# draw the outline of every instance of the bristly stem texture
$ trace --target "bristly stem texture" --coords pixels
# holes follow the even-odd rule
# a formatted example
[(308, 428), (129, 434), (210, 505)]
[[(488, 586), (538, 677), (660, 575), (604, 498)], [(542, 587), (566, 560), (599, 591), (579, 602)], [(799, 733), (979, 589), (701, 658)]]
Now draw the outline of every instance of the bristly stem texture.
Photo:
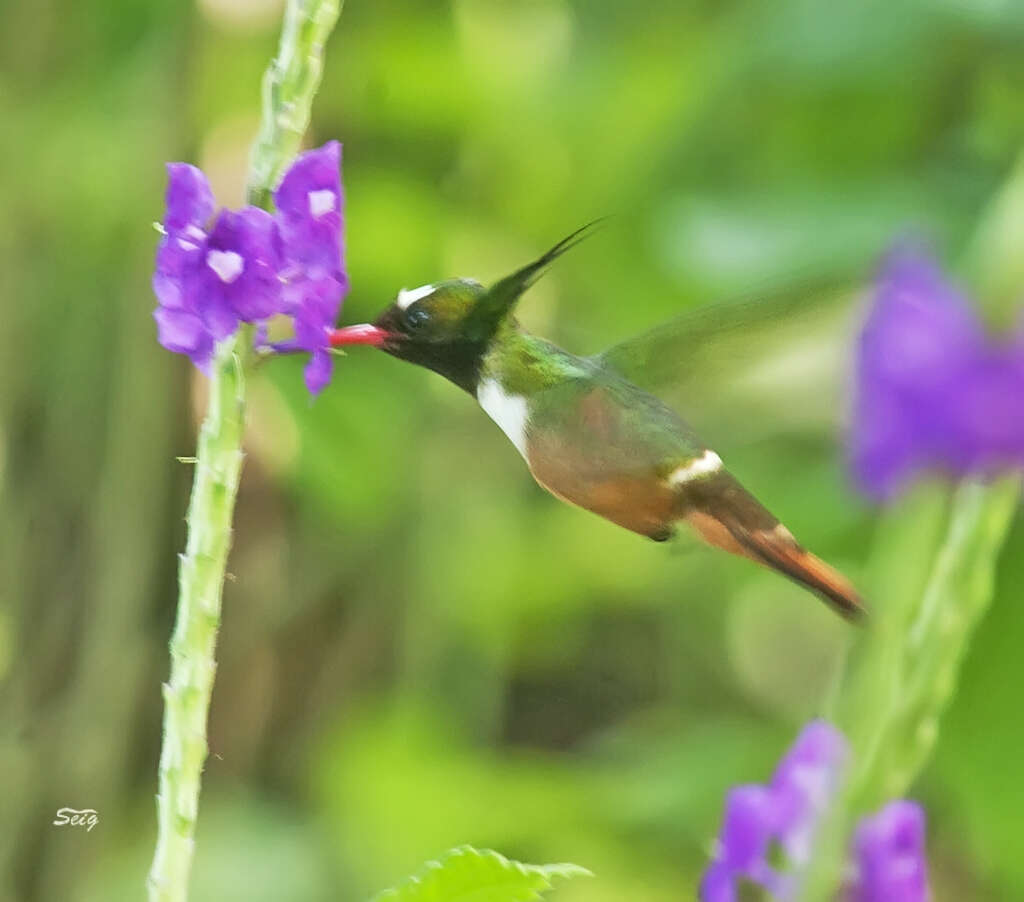
[(150, 900), (186, 900), (198, 806), (201, 773), (207, 754), (206, 724), (215, 670), (214, 652), (220, 617), (222, 587), (231, 537), (232, 518), (243, 455), (241, 448), (244, 412), (244, 382), (242, 362), (234, 338), (220, 344), (211, 369), (209, 409), (199, 433), (195, 479), (189, 508), (187, 548), (180, 560), (177, 620), (170, 645), (171, 675), (163, 690), (165, 706), (163, 744), (159, 765), (158, 842), (149, 878)]
[[(211, 366), (208, 409), (199, 433), (194, 480), (187, 518), (188, 534), (186, 549), (180, 560), (178, 609), (170, 647), (172, 671), (163, 691), (165, 706), (159, 773), (157, 846), (147, 882), (150, 902), (183, 902), (187, 900), (202, 770), (208, 753), (206, 728), (216, 664), (214, 654), (221, 613), (222, 590), (231, 540), (234, 508), (243, 459), (242, 444), (245, 410), (245, 374), (252, 337), (251, 327), (243, 326), (237, 334), (220, 343)], [(309, 119), (311, 105), (321, 77), (323, 48), (340, 12), (340, 0), (288, 0), (277, 58), (271, 62), (264, 79), (262, 121), (252, 153), (247, 188), (249, 202), (266, 208), (278, 177), (297, 151)]]
[(263, 111), (259, 132), (253, 146), (247, 183), (247, 201), (264, 208), (269, 204), (270, 194), (287, 163), (295, 156), (309, 121), (312, 100), (319, 86), (322, 70), (324, 46), (340, 14), (342, 0), (289, 0), (286, 7), (278, 54), (268, 67), (264, 76), (262, 88)]

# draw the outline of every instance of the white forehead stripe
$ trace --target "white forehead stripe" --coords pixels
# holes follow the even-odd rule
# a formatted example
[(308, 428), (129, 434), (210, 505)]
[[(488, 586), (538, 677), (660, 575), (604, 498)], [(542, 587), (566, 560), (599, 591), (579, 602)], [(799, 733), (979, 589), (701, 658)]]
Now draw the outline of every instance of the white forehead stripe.
[(526, 459), (526, 437), (527, 403), (523, 396), (507, 394), (497, 380), (485, 379), (480, 382), (477, 391), (477, 398), (482, 408), (507, 436), (522, 456)]
[(433, 292), (435, 288), (433, 284), (428, 284), (415, 289), (409, 290), (403, 288), (399, 292), (396, 302), (398, 307), (403, 310), (407, 309), (410, 305)]
[(716, 453), (710, 450), (705, 450), (701, 456), (675, 469), (668, 477), (668, 483), (672, 486), (677, 486), (704, 475), (716, 472), (722, 468), (722, 460)]

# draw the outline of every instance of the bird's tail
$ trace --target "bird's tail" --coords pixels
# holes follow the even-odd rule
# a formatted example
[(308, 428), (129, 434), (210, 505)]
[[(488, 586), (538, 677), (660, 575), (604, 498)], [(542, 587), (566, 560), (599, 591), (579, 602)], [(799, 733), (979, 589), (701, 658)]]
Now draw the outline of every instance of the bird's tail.
[(688, 498), (689, 508), (686, 518), (706, 542), (731, 552), (742, 555), (779, 572), (818, 595), (844, 618), (854, 621), (863, 620), (866, 614), (861, 598), (849, 580), (831, 566), (802, 547), (788, 530), (729, 474), (723, 470)]

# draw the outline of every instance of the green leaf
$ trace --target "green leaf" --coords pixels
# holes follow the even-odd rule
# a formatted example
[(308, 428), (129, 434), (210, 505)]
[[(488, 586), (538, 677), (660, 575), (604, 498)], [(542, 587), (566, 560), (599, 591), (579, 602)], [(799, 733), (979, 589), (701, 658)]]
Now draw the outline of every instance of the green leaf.
[(399, 886), (379, 894), (373, 902), (530, 902), (541, 897), (542, 893), (551, 889), (555, 879), (591, 875), (589, 871), (573, 864), (529, 865), (510, 860), (493, 851), (463, 846), (446, 853), (440, 860), (427, 863), (422, 870)]

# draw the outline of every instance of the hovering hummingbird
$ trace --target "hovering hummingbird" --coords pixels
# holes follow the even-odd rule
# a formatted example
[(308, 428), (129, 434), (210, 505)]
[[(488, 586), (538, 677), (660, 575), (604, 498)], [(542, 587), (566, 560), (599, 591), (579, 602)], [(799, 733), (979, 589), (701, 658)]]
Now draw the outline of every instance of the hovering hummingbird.
[(591, 357), (578, 357), (524, 330), (512, 315), (517, 301), (555, 259), (577, 244), (593, 226), (593, 222), (559, 242), (544, 255), (487, 288), (471, 279), (454, 279), (399, 292), (397, 298), (374, 322), (337, 329), (331, 335), (331, 346), (372, 345), (393, 356), (437, 372), (473, 396), (520, 453), (537, 483), (556, 497), (597, 514), (625, 528), (659, 542), (672, 538), (677, 524), (685, 521), (709, 544), (774, 569), (820, 596), (842, 616), (853, 620), (865, 613), (856, 591), (844, 576), (802, 547), (793, 536), (724, 466), (722, 461), (670, 407), (623, 376), (616, 367), (614, 350)]

